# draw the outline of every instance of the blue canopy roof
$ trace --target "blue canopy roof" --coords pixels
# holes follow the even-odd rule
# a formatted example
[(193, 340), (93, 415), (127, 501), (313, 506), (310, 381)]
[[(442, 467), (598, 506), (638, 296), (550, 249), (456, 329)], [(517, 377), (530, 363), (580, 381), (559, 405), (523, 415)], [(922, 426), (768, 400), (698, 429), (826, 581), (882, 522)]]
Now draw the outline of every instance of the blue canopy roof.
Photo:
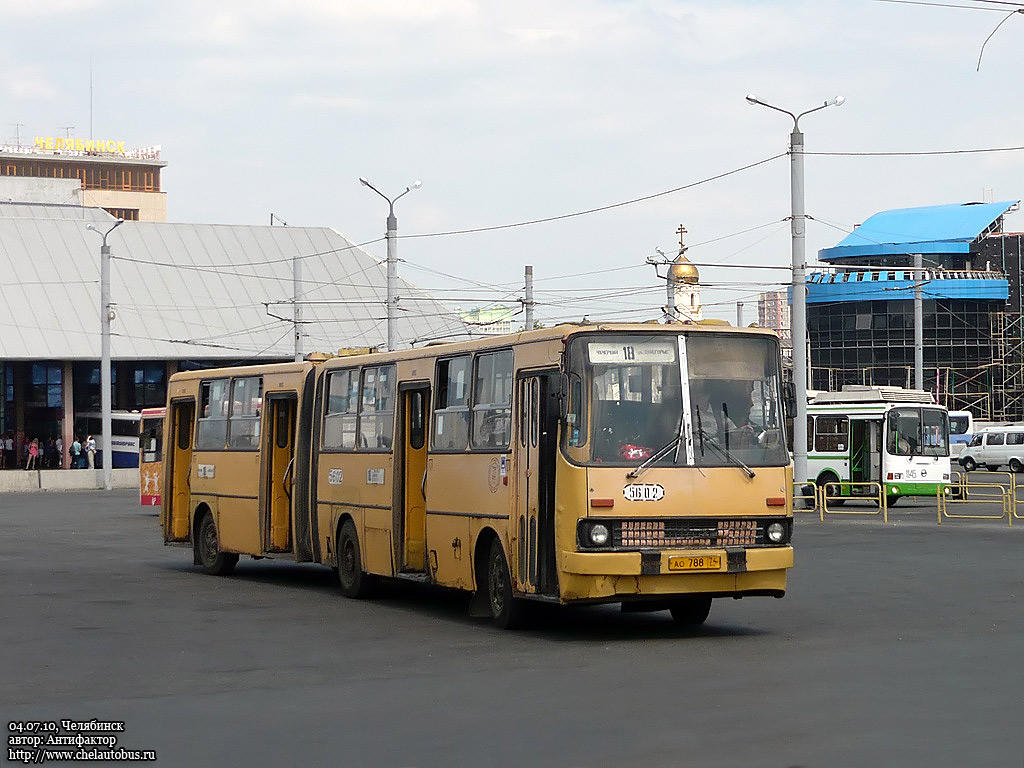
[(823, 261), (864, 256), (914, 254), (968, 253), (970, 244), (996, 220), (1019, 201), (1004, 201), (991, 203), (965, 203), (890, 210), (874, 214), (837, 245), (819, 251), (819, 259)]

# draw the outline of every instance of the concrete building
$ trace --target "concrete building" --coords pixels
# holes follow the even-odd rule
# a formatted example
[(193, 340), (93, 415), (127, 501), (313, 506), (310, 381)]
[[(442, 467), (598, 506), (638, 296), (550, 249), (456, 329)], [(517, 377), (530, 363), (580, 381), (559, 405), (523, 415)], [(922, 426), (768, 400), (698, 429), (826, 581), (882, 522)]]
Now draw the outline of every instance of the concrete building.
[(791, 350), (792, 344), (792, 337), (790, 321), (791, 315), (789, 303), (789, 295), (787, 291), (759, 292), (758, 299), (758, 326), (771, 329), (777, 333), (782, 341), (784, 350)]
[[(127, 221), (111, 233), (112, 393), (114, 410), (133, 410), (165, 403), (167, 377), (175, 370), (235, 363), (292, 360), (296, 352), (332, 352), (344, 347), (383, 347), (386, 342), (386, 266), (335, 231), (325, 227), (239, 226)], [(13, 434), (18, 458), (25, 440), (61, 437), (68, 446), (81, 413), (99, 410), (101, 339), (100, 274), (100, 236), (87, 225), (106, 233), (116, 220), (101, 208), (74, 205), (0, 202), (0, 434)], [(401, 346), (467, 336), (467, 328), (456, 313), (402, 279), (397, 334)], [(301, 279), (297, 294), (292, 275), (301, 263)], [(301, 323), (295, 323), (295, 306), (301, 307)]]
[[(161, 190), (161, 171), (167, 164), (160, 159), (161, 148), (157, 146), (138, 149), (126, 148), (123, 141), (44, 137), (36, 137), (31, 145), (0, 145), (0, 200), (12, 202), (53, 202), (103, 208), (114, 217), (130, 221), (162, 222), (167, 220), (166, 194)], [(47, 180), (43, 185), (36, 180)]]

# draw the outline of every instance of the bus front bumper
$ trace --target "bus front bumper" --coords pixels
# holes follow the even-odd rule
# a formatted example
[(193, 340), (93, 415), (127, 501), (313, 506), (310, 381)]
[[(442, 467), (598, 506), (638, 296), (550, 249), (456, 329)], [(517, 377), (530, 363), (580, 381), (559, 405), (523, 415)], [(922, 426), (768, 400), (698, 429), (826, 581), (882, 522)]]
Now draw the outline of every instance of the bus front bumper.
[[(792, 546), (766, 548), (731, 547), (696, 550), (660, 550), (625, 552), (562, 552), (561, 600), (566, 603), (623, 600), (696, 594), (711, 594), (717, 596), (769, 595), (780, 596), (785, 593), (787, 573), (794, 561)], [(721, 559), (717, 570), (673, 570), (669, 565), (680, 563), (679, 558), (707, 558), (717, 556)]]

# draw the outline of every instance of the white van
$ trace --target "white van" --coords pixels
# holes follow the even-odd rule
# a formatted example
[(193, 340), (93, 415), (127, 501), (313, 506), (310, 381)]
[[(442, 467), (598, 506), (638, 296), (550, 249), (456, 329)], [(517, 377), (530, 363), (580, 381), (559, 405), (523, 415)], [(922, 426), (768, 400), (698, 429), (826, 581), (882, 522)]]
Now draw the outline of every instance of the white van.
[(995, 472), (1002, 466), (1007, 466), (1014, 473), (1024, 472), (1024, 424), (1015, 426), (993, 427), (985, 428), (975, 433), (966, 447), (961, 451), (958, 460), (962, 467), (968, 471), (983, 467)]

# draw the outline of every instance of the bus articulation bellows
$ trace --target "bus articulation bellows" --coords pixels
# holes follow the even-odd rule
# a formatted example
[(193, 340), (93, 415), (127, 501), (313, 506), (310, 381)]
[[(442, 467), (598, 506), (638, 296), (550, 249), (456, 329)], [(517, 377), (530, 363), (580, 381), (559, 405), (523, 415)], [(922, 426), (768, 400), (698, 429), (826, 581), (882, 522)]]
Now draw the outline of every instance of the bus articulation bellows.
[(717, 326), (645, 325), (566, 326), (399, 352), (176, 374), (170, 378), (165, 429), (162, 522), (165, 543), (192, 547), (195, 562), (211, 574), (229, 573), (242, 555), (321, 563), (338, 569), (343, 594), (362, 598), (376, 578), (403, 578), (472, 591), (471, 614), (493, 617), (499, 627), (517, 624), (528, 599), (571, 604), (618, 602), (634, 610), (669, 609), (679, 623), (703, 623), (715, 597), (783, 596), (792, 563), (792, 473), (785, 442), (779, 340), (768, 331)]

